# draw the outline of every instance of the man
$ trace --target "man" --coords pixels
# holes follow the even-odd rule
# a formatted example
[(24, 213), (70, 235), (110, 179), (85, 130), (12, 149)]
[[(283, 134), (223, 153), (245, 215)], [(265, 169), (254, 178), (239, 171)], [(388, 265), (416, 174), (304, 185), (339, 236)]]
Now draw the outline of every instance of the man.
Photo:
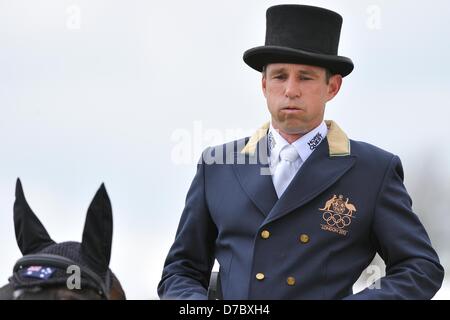
[[(350, 140), (334, 121), (323, 121), (325, 104), (338, 94), (343, 78), (353, 71), (352, 60), (337, 55), (342, 19), (337, 13), (321, 8), (297, 5), (282, 5), (269, 8), (267, 14), (266, 45), (248, 50), (244, 55), (244, 62), (262, 73), (262, 87), (272, 119), (252, 137), (205, 151), (189, 191), (175, 240), (166, 260), (158, 291), (161, 298), (188, 299), (205, 299), (213, 262), (217, 259), (220, 265), (220, 283), (224, 299), (431, 299), (441, 286), (444, 272), (425, 230), (411, 208), (411, 200), (403, 184), (403, 171), (399, 157), (368, 144)], [(377, 252), (386, 262), (386, 275), (376, 284), (354, 295), (351, 287), (369, 264)]]

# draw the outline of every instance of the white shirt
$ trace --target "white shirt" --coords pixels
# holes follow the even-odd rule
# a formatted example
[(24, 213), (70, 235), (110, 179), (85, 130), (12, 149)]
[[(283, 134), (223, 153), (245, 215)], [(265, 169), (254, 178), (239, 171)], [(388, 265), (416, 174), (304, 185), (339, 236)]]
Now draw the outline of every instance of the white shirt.
[[(289, 147), (289, 144), (271, 124), (269, 130), (268, 136), (269, 150), (269, 165), (277, 195), (280, 198), (296, 174), (303, 164), (327, 135), (328, 129), (324, 121), (318, 126), (294, 142)], [(291, 163), (287, 167), (284, 163), (280, 163), (283, 161), (280, 157), (280, 153), (282, 150), (288, 148), (296, 150), (299, 156)]]

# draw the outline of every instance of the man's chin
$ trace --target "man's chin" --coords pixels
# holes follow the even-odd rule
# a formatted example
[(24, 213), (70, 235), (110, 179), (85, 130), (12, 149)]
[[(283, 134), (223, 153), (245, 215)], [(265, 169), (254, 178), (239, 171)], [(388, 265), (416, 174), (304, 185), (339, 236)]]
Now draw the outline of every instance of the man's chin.
[(303, 135), (307, 133), (312, 130), (307, 125), (302, 122), (296, 121), (291, 121), (283, 123), (280, 127), (280, 131), (281, 130), (286, 133), (292, 135)]

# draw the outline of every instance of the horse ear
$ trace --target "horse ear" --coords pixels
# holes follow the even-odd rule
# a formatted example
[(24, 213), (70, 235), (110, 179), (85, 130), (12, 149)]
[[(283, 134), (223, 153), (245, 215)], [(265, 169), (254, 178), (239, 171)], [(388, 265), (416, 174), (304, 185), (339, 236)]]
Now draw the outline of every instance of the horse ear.
[(14, 220), (16, 239), (19, 247), (23, 255), (26, 255), (31, 253), (35, 253), (50, 245), (55, 243), (50, 237), (45, 228), (29, 206), (25, 198), (20, 179), (17, 179), (16, 186), (14, 209)]
[(88, 209), (82, 239), (81, 249), (83, 254), (87, 259), (89, 266), (97, 273), (102, 274), (108, 270), (109, 266), (111, 252), (112, 240), (113, 223), (111, 203), (104, 184), (102, 184), (93, 199)]

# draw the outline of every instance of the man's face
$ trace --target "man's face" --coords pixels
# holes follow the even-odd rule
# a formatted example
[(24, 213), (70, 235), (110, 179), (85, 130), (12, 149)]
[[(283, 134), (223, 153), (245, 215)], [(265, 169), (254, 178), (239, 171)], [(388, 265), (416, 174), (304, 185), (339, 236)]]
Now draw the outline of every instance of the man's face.
[(284, 133), (291, 135), (303, 135), (315, 128), (323, 121), (325, 104), (335, 96), (338, 92), (342, 82), (342, 77), (339, 75), (332, 76), (327, 84), (325, 69), (320, 67), (296, 64), (275, 63), (267, 65), (265, 74), (263, 74), (262, 83), (263, 91), (267, 101), (268, 108), (271, 114), (273, 127)]

